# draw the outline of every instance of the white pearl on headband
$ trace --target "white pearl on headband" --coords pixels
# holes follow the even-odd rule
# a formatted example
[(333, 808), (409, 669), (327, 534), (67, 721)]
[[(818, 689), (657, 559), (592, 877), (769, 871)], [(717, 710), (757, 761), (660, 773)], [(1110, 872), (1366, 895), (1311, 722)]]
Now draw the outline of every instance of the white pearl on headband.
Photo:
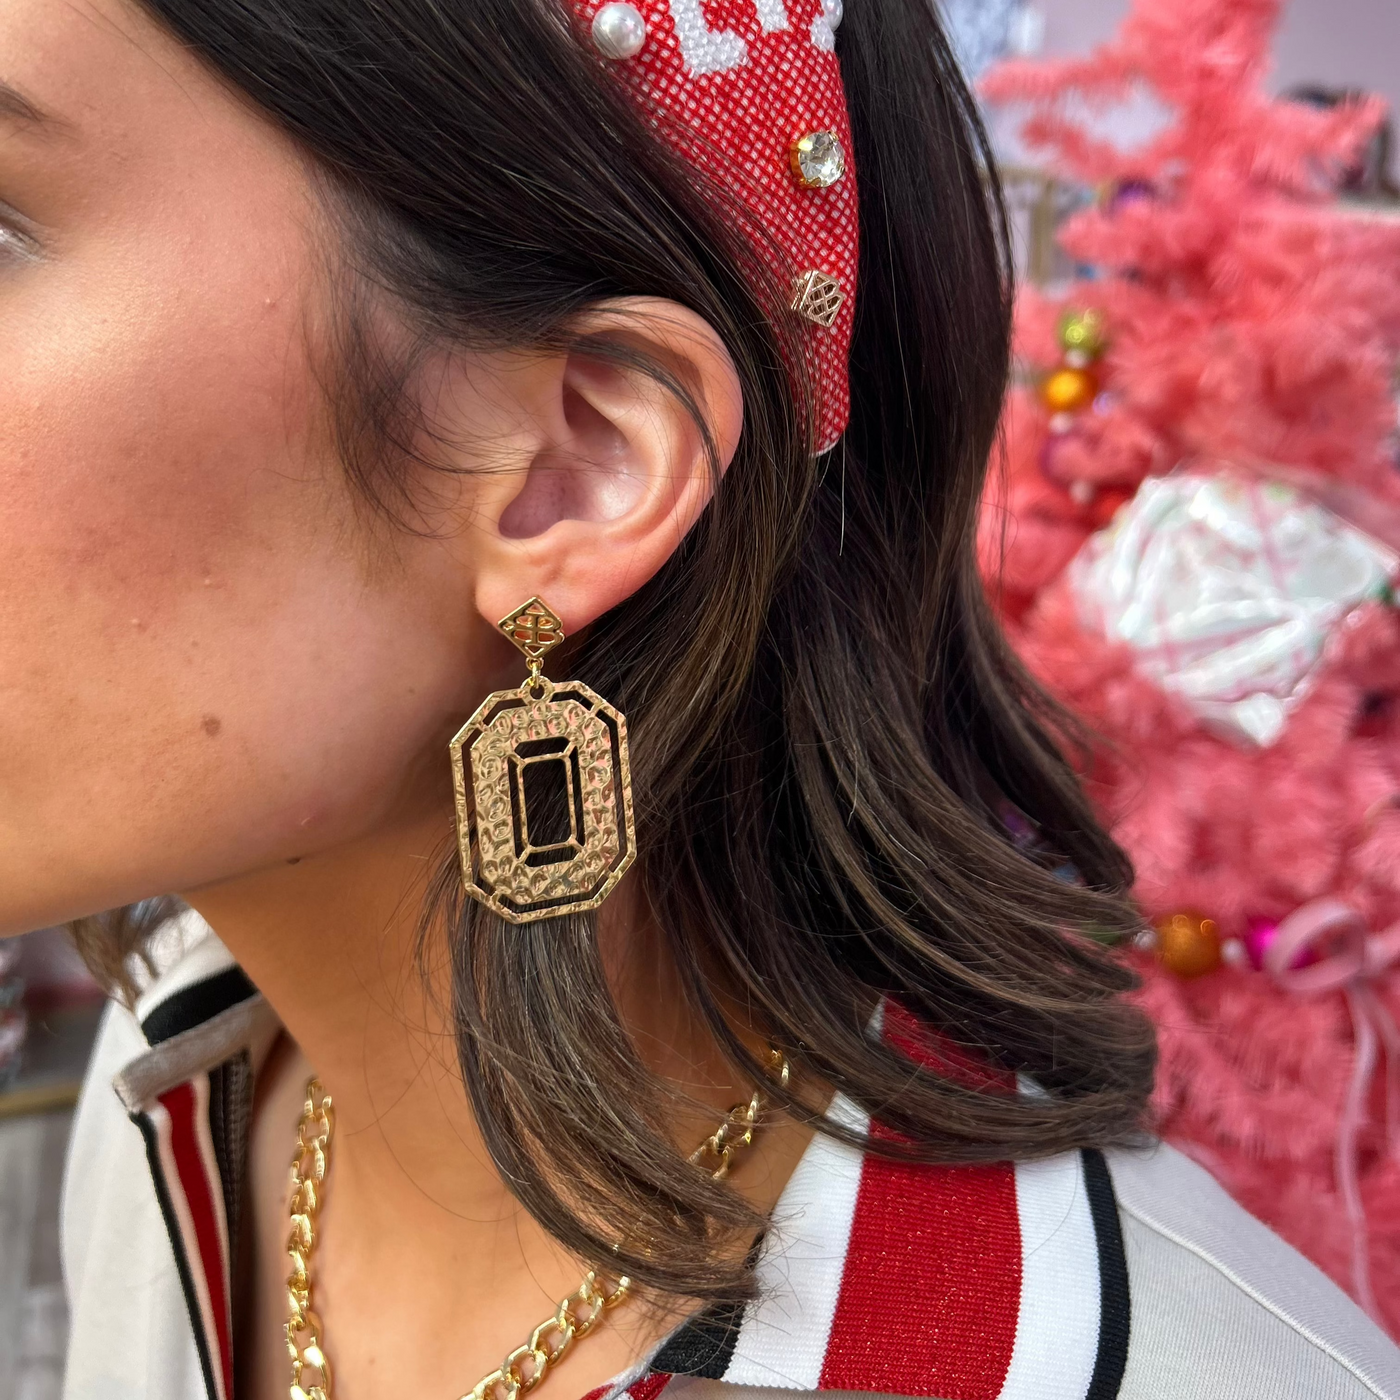
[(598, 51), (607, 59), (622, 60), (635, 56), (643, 47), (647, 38), (647, 27), (641, 14), (635, 6), (622, 0), (602, 5), (595, 15), (591, 27), (592, 40)]
[(811, 41), (817, 49), (827, 52), (833, 52), (835, 48), (835, 31), (841, 23), (844, 13), (844, 0), (821, 0), (821, 9), (811, 23), (810, 32)]

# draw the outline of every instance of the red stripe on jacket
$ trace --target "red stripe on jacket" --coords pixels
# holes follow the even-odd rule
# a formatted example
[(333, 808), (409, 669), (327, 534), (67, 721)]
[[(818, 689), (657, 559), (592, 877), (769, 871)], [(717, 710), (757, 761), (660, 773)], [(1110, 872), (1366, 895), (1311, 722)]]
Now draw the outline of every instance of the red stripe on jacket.
[[(867, 1157), (864, 1161), (842, 1284), (821, 1374), (821, 1389), (868, 1390), (877, 1376), (879, 1390), (912, 1396), (938, 1396), (942, 1400), (996, 1400), (1004, 1384), (1014, 1347), (1022, 1288), (1022, 1253), (1014, 1167), (1009, 1163), (944, 1169)], [(989, 1068), (936, 1036), (894, 1001), (884, 1005), (884, 1039), (913, 1061), (982, 1091), (1014, 1092), (1014, 1077)], [(874, 1122), (871, 1137), (898, 1141), (898, 1135)]]
[(161, 1095), (159, 1100), (168, 1113), (171, 1125), (171, 1149), (180, 1184), (187, 1202), (196, 1238), (199, 1259), (189, 1261), (202, 1269), (217, 1335), (218, 1365), (226, 1398), (233, 1395), (231, 1335), (223, 1244), (212, 1193), (218, 1187), (209, 1181), (195, 1126), (196, 1098), (193, 1084), (187, 1081)]
[(941, 1169), (870, 1158), (864, 1163), (841, 1293), (832, 1325), (820, 1381), (821, 1389), (869, 1390), (874, 1376), (881, 1391), (910, 1396), (938, 1396), (942, 1400), (995, 1400), (1005, 1380), (1014, 1345), (1021, 1293), (1021, 1245), (1013, 1168), (1007, 1164)]

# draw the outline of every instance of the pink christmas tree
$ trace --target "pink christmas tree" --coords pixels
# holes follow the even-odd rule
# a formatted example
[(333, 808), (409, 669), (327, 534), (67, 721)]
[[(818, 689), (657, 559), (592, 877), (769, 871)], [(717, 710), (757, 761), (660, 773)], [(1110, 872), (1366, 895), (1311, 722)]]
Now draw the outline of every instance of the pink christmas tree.
[[(1301, 557), (1385, 560), (1380, 541), (1400, 545), (1400, 473), (1396, 472), (1394, 376), (1400, 349), (1400, 222), (1337, 204), (1336, 181), (1384, 116), (1376, 101), (1347, 102), (1328, 111), (1268, 97), (1263, 86), (1280, 0), (1137, 0), (1117, 36), (1082, 61), (1006, 63), (982, 84), (990, 102), (1020, 105), (1023, 139), (1053, 172), (1101, 191), (1060, 230), (1063, 250), (1095, 274), (1049, 295), (1027, 288), (1018, 304), (1017, 351), (1028, 381), (1008, 403), (1004, 453), (983, 515), (983, 563), (1019, 650), (1043, 681), (1109, 741), (1093, 780), (1101, 805), (1137, 864), (1139, 901), (1161, 930), (1157, 956), (1142, 955), (1146, 1001), (1162, 1032), (1158, 1103), (1163, 1131), (1400, 1334), (1400, 1130), (1385, 1111), (1400, 1088), (1400, 1040), (1391, 1039), (1400, 998), (1400, 919), (1400, 623), (1384, 588), (1319, 611), (1317, 655), (1284, 657), (1289, 684), (1264, 695), (1267, 724), (1236, 694), (1208, 709), (1200, 676), (1239, 647), (1193, 657), (1118, 641), (1087, 561), (1122, 549), (1133, 528), (1166, 558), (1143, 521), (1175, 519), (1178, 531), (1197, 529), (1202, 500), (1235, 513), (1264, 543), (1227, 547), (1262, 554), (1261, 578), (1287, 592), (1288, 567), (1269, 553), (1282, 537)], [(1128, 150), (1107, 139), (1117, 107), (1154, 100), (1163, 118), (1153, 135)], [(1145, 630), (1179, 637), (1163, 599), (1201, 610), (1207, 602), (1188, 569), (1171, 588), (1160, 584)], [(1206, 483), (1174, 517), (1157, 507), (1192, 479)], [(1233, 733), (1219, 716), (1255, 715)]]

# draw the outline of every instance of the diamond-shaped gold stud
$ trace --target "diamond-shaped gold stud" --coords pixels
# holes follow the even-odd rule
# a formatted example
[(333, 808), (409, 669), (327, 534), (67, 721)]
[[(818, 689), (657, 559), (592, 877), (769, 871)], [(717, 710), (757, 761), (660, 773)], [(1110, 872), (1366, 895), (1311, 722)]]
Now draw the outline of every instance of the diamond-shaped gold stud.
[(529, 660), (536, 661), (564, 640), (562, 622), (539, 597), (534, 597), (499, 621), (498, 626)]
[(835, 322), (846, 295), (837, 279), (821, 271), (813, 269), (804, 272), (795, 280), (791, 309), (816, 324), (829, 329)]

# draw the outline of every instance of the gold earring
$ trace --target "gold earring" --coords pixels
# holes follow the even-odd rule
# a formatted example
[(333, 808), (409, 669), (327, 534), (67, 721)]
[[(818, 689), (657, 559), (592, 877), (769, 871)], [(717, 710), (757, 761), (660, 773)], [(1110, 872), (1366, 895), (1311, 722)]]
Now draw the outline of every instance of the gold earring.
[(636, 858), (626, 721), (623, 715), (580, 681), (552, 682), (542, 674), (543, 656), (565, 639), (561, 620), (536, 596), (497, 624), (526, 657), (530, 673), (520, 688), (491, 693), (450, 743), (462, 875), (466, 892), (513, 924), (597, 909)]

